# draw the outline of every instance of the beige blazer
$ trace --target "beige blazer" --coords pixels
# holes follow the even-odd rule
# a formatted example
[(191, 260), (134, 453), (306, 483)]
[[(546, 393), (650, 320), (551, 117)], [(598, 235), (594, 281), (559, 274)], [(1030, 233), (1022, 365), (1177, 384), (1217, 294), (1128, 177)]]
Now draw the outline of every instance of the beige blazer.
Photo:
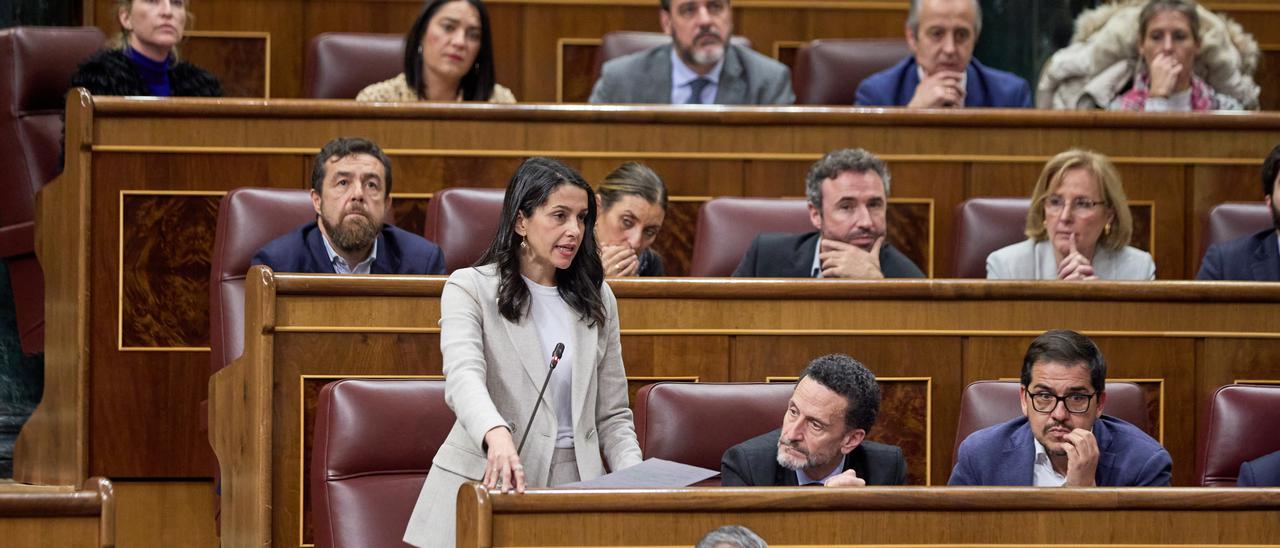
[[(455, 500), (458, 488), (465, 480), (481, 480), (487, 459), (482, 446), (484, 434), (493, 427), (507, 427), (518, 445), (549, 366), (543, 362), (539, 336), (531, 317), (514, 324), (500, 314), (497, 304), (498, 279), (494, 265), (456, 270), (447, 281), (441, 297), (441, 346), (446, 384), (446, 401), (458, 419), (435, 457), (405, 532), (404, 541), (417, 546), (454, 546), (456, 522)], [(606, 283), (601, 294), (606, 313), (606, 325), (590, 327), (580, 320), (574, 325), (573, 364), (561, 363), (558, 367), (572, 366), (572, 403), (575, 452), (580, 479), (588, 480), (606, 473), (602, 453), (612, 471), (639, 464), (641, 456), (628, 403), (627, 384), (621, 354), (616, 299)], [(557, 430), (550, 392), (544, 398), (521, 457), (529, 487), (546, 487)]]

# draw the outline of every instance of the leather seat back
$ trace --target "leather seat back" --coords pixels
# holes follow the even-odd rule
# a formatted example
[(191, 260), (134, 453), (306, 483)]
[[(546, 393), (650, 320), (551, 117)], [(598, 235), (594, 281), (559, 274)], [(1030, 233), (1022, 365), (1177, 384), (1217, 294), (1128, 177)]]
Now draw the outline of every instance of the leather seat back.
[(460, 188), (454, 187), (436, 192), (429, 203), (426, 218), (425, 237), (439, 246), (444, 254), (446, 273), (473, 265), (486, 251), (496, 234), (501, 214), (505, 190), (493, 188)]
[(854, 104), (857, 88), (864, 79), (901, 61), (911, 54), (905, 39), (818, 39), (810, 42), (797, 52), (795, 73), (793, 79), (798, 104), (811, 105), (839, 105), (848, 106)]
[(710, 200), (701, 206), (698, 217), (690, 271), (690, 276), (715, 277), (730, 276), (741, 261), (756, 236), (761, 233), (772, 232), (802, 233), (815, 230), (808, 214), (807, 203), (804, 199), (752, 198), (722, 197)]
[(1280, 386), (1232, 384), (1221, 387), (1212, 395), (1204, 421), (1204, 434), (1198, 439), (1196, 476), (1201, 486), (1218, 487), (1235, 487), (1241, 463), (1245, 462), (1280, 450), (1280, 426), (1273, 422), (1275, 410), (1280, 409)]
[(353, 99), (366, 86), (394, 77), (403, 71), (404, 63), (403, 45), (406, 38), (400, 34), (385, 34), (329, 32), (314, 36), (308, 44), (303, 77), (303, 96), (308, 98), (327, 99)]
[(1006, 246), (1025, 240), (1026, 236), (1024, 232), (1030, 200), (1022, 198), (975, 198), (964, 201), (957, 207), (954, 247), (955, 266), (953, 274), (955, 278), (986, 278), (986, 259), (989, 254)]

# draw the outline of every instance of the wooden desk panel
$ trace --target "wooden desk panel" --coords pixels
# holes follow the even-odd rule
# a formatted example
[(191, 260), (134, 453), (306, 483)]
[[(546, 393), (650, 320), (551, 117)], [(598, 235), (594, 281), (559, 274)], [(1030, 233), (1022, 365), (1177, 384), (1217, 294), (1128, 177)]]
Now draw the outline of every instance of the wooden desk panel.
[(853, 489), (757, 488), (630, 490), (531, 490), (522, 495), (491, 493), (471, 482), (459, 488), (459, 547), (531, 546), (686, 546), (696, 543), (706, 532), (725, 524), (738, 524), (750, 528), (773, 546), (856, 546), (860, 545), (963, 546), (1047, 545), (1068, 546), (1221, 546), (1243, 544), (1272, 545), (1280, 531), (1280, 489), (1159, 489), (1155, 488), (1064, 490), (1022, 488), (905, 488), (880, 487)]
[[(1230, 359), (1253, 378), (1280, 379), (1280, 335), (1255, 329), (1280, 319), (1280, 287), (1262, 284), (1132, 283), (1062, 284), (1025, 282), (937, 281), (888, 282), (646, 279), (611, 281), (619, 302), (624, 358), (631, 377), (695, 377), (703, 381), (761, 381), (773, 377), (793, 377), (811, 357), (828, 352), (846, 352), (865, 362), (879, 377), (927, 379), (929, 412), (925, 423), (928, 474), (933, 485), (945, 484), (950, 470), (961, 388), (971, 380), (1016, 377), (1028, 340), (1046, 328), (1071, 327), (1096, 338), (1107, 356), (1111, 378), (1137, 379), (1151, 390), (1156, 437), (1163, 437), (1174, 458), (1176, 484), (1192, 483), (1197, 411), (1213, 388), (1199, 379), (1224, 376), (1205, 369)], [(308, 396), (325, 378), (382, 375), (405, 376), (438, 375), (441, 370), (436, 322), (442, 277), (352, 277), (274, 274), (254, 269), (248, 279), (245, 355), (210, 381), (211, 437), (223, 467), (223, 539), (268, 538), (281, 547), (309, 541), (304, 496)], [(1211, 360), (1195, 349), (1230, 345), (1234, 353)], [(882, 411), (892, 417), (904, 405)]]
[(10, 483), (0, 484), (0, 536), (6, 546), (23, 547), (115, 547), (115, 529), (116, 525), (115, 498), (111, 482), (103, 478), (91, 478), (83, 487), (65, 486), (36, 486)]
[[(657, 244), (678, 265), (690, 255), (697, 205), (710, 196), (799, 196), (806, 167), (827, 150), (856, 143), (884, 155), (894, 174), (893, 205), (933, 216), (933, 237), (926, 253), (937, 277), (950, 273), (954, 206), (972, 196), (1023, 195), (1045, 159), (1069, 146), (1084, 144), (1113, 155), (1129, 182), (1132, 200), (1148, 209), (1159, 276), (1177, 278), (1191, 276), (1199, 256), (1199, 216), (1218, 200), (1253, 200), (1255, 172), (1271, 143), (1280, 142), (1280, 115), (1139, 115), (1010, 111), (952, 112), (797, 108), (607, 109), (548, 105), (435, 107), (415, 104), (375, 107), (347, 102), (243, 99), (152, 101), (72, 95), (68, 104), (67, 172), (42, 190), (40, 231), (49, 298), (47, 373), (71, 383), (47, 382), (44, 406), (66, 413), (37, 412), (27, 430), (58, 433), (37, 450), (57, 452), (28, 461), (44, 472), (19, 472), (79, 481), (91, 474), (137, 477), (206, 477), (213, 461), (199, 430), (199, 410), (208, 370), (207, 287), (216, 200), (227, 190), (244, 185), (304, 189), (314, 151), (334, 135), (365, 135), (384, 145), (395, 160), (397, 194), (405, 198), (407, 219), (413, 217), (432, 192), (451, 185), (502, 187), (522, 157), (533, 154), (558, 155), (596, 181), (624, 160), (636, 158), (652, 164), (668, 181), (678, 209)], [(1117, 330), (1146, 325), (1151, 319), (1122, 314)], [(951, 328), (960, 329), (974, 318), (953, 313)], [(731, 373), (723, 361), (712, 378), (729, 379)], [(139, 395), (137, 385), (155, 388)]]

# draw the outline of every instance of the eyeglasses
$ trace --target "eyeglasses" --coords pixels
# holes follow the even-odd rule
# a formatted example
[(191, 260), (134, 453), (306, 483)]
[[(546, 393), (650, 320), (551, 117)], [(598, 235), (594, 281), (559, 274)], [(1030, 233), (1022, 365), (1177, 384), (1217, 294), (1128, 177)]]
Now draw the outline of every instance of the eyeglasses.
[[(1075, 198), (1071, 203), (1073, 211), (1079, 211), (1088, 212), (1101, 205), (1105, 205), (1105, 201), (1095, 201), (1082, 198)], [(1062, 211), (1067, 202), (1065, 199), (1059, 196), (1050, 196), (1045, 201), (1045, 207), (1047, 211), (1056, 213)]]
[(1027, 394), (1032, 403), (1032, 407), (1038, 412), (1048, 414), (1055, 410), (1059, 402), (1063, 403), (1068, 411), (1073, 414), (1081, 414), (1088, 411), (1091, 401), (1097, 393), (1076, 393), (1060, 396), (1046, 392), (1028, 393)]

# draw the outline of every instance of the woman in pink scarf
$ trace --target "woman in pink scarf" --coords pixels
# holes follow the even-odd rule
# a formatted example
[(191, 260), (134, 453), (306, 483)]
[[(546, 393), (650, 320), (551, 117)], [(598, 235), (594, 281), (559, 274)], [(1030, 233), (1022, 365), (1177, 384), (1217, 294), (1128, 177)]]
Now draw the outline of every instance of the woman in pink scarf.
[(1160, 112), (1176, 112), (1218, 110), (1239, 110), (1243, 108), (1239, 101), (1229, 96), (1218, 93), (1202, 79), (1194, 74), (1193, 68), (1201, 46), (1200, 23), (1195, 2), (1188, 0), (1150, 0), (1139, 13), (1139, 52), (1142, 60), (1129, 89), (1116, 97), (1109, 106), (1109, 110)]

